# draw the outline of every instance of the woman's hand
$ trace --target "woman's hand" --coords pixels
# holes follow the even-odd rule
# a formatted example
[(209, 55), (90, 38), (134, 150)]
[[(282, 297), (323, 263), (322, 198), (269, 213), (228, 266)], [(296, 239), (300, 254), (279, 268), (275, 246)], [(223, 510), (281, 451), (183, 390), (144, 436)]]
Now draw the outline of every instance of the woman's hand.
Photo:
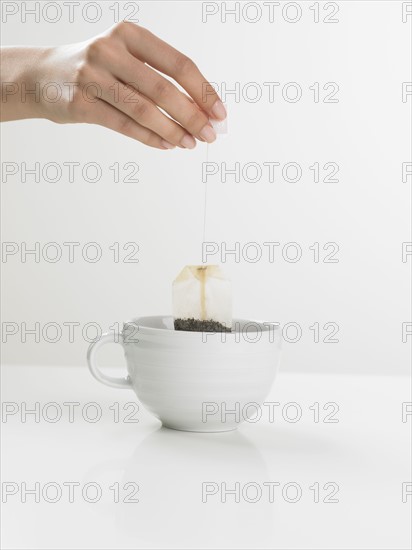
[[(105, 33), (86, 42), (52, 48), (3, 48), (2, 53), (2, 120), (13, 120), (21, 118), (46, 118), (58, 123), (85, 123), (99, 124), (156, 148), (169, 149), (175, 146), (191, 149), (197, 144), (194, 138), (211, 143), (217, 138), (208, 118), (223, 120), (226, 116), (225, 108), (214, 90), (201, 73), (193, 61), (145, 29), (130, 22), (121, 22)], [(161, 73), (173, 78), (188, 94), (183, 93)]]

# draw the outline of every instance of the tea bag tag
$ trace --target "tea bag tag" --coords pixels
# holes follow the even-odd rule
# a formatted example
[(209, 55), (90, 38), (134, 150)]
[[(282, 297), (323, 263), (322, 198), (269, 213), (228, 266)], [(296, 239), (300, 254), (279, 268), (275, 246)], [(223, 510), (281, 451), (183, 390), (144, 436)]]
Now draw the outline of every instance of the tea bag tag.
[(228, 133), (227, 124), (227, 117), (223, 120), (209, 119), (212, 126), (216, 133), (217, 134), (219, 135)]
[[(209, 118), (210, 123), (215, 131), (217, 135), (223, 134), (227, 134), (228, 132), (228, 115), (224, 120), (210, 119)], [(225, 104), (225, 108), (227, 112), (227, 107)]]

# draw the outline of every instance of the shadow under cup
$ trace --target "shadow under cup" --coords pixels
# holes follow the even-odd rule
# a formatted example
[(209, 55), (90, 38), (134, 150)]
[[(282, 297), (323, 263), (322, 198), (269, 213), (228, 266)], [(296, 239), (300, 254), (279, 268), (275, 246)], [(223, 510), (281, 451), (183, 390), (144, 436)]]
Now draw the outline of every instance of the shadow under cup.
[[(234, 430), (243, 421), (254, 416), (267, 395), (274, 380), (279, 362), (281, 338), (278, 324), (237, 319), (233, 320), (232, 331), (219, 333), (175, 331), (172, 316), (149, 316), (138, 318), (124, 324), (122, 334), (108, 333), (90, 346), (88, 354), (89, 367), (94, 377), (106, 384), (120, 388), (133, 388), (140, 402), (168, 428), (180, 430), (202, 432), (213, 432)], [(100, 346), (109, 342), (118, 342), (123, 346), (127, 364), (128, 376), (123, 379), (114, 379), (102, 374), (95, 365), (95, 353)]]

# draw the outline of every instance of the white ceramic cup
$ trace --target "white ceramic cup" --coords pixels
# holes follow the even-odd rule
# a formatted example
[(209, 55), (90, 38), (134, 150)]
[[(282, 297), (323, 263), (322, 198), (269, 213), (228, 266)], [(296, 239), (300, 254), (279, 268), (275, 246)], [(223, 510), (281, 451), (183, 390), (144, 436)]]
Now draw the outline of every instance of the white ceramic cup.
[[(184, 431), (213, 432), (234, 430), (243, 421), (255, 416), (268, 393), (274, 380), (279, 362), (281, 338), (279, 324), (235, 319), (230, 333), (210, 333), (175, 331), (173, 327), (173, 318), (169, 316), (146, 316), (124, 323), (122, 333), (106, 333), (90, 345), (87, 357), (89, 369), (94, 377), (101, 382), (112, 387), (133, 389), (141, 403), (160, 420), (165, 427)], [(128, 375), (124, 378), (113, 378), (102, 373), (96, 365), (96, 353), (101, 346), (115, 341), (123, 346), (127, 364)]]

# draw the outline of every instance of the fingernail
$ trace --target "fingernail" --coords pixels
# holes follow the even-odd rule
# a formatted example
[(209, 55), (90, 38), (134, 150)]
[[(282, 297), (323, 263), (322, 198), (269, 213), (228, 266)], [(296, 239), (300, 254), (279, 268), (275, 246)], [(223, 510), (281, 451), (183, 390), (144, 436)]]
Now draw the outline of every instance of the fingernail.
[(174, 149), (175, 147), (176, 146), (167, 141), (162, 139), (161, 144), (165, 149)]
[(199, 136), (204, 139), (207, 143), (211, 143), (215, 141), (216, 139), (216, 134), (214, 130), (211, 126), (207, 124), (202, 129), (199, 133)]
[(219, 120), (223, 120), (227, 117), (227, 113), (225, 108), (223, 104), (220, 100), (217, 100), (214, 104), (212, 108), (212, 113), (215, 118)]
[(182, 138), (182, 139), (180, 143), (184, 148), (192, 149), (195, 148), (196, 144), (196, 142), (194, 138), (191, 135), (187, 134)]

